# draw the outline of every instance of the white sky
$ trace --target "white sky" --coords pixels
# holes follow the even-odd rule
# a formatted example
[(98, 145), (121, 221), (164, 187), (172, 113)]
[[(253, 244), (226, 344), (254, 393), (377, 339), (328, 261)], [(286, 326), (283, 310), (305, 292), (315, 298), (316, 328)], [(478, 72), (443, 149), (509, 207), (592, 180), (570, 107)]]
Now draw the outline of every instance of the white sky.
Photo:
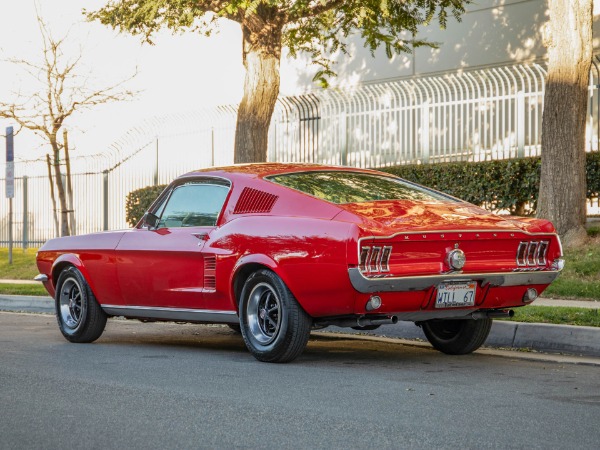
[[(241, 32), (237, 24), (223, 20), (220, 26), (221, 31), (208, 38), (190, 33), (173, 36), (168, 30), (156, 37), (154, 46), (142, 45), (140, 38), (125, 34), (118, 34), (111, 29), (98, 23), (84, 22), (81, 7), (94, 10), (105, 4), (105, 0), (91, 0), (84, 2), (69, 0), (38, 0), (42, 16), (57, 39), (69, 31), (69, 51), (75, 56), (83, 45), (82, 73), (92, 72), (90, 86), (104, 86), (126, 79), (138, 68), (138, 76), (130, 82), (129, 88), (141, 91), (133, 101), (96, 107), (79, 114), (70, 124), (70, 141), (78, 154), (97, 154), (129, 129), (146, 118), (181, 111), (195, 110), (201, 107), (239, 102), (242, 92), (244, 71), (241, 61)], [(37, 61), (41, 58), (41, 39), (35, 16), (34, 0), (9, 1), (0, 0), (0, 59), (15, 58)], [(9, 101), (14, 97), (11, 91), (31, 92), (32, 82), (11, 64), (0, 63), (0, 100)], [(33, 159), (47, 153), (48, 149), (40, 147), (41, 141), (23, 133), (15, 138), (15, 160)], [(12, 123), (0, 119), (0, 135)]]

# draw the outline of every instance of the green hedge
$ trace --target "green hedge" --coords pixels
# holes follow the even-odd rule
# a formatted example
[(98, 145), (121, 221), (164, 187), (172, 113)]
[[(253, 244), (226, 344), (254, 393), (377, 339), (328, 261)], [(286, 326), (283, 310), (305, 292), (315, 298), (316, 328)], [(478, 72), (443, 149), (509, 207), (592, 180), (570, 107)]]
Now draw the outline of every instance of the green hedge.
[[(464, 162), (397, 166), (378, 169), (438, 190), (492, 210), (505, 209), (516, 215), (534, 214), (536, 209), (539, 184), (541, 157), (468, 163)], [(131, 226), (135, 226), (150, 205), (166, 186), (161, 185), (147, 187), (131, 192), (126, 198), (126, 219)], [(600, 196), (600, 152), (586, 153), (587, 196), (589, 199)]]
[(133, 227), (137, 224), (152, 203), (166, 187), (166, 185), (158, 185), (154, 186), (150, 186), (133, 191), (128, 194), (126, 200), (126, 219), (128, 224)]
[[(439, 190), (477, 205), (483, 206), (491, 210), (505, 209), (516, 215), (532, 214), (536, 211), (539, 185), (541, 157), (468, 163), (464, 162), (397, 166), (379, 169), (417, 183)], [(586, 153), (587, 198), (590, 199), (598, 196), (600, 192), (600, 152)]]

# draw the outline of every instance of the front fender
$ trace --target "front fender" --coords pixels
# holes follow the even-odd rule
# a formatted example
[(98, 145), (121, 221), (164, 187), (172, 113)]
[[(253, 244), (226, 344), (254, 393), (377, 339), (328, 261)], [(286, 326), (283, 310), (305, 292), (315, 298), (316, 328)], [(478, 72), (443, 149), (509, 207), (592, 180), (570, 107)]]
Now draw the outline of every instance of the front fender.
[(52, 277), (52, 295), (54, 298), (55, 294), (56, 284), (63, 269), (67, 266), (72, 265), (80, 271), (93, 292), (94, 292), (94, 287), (90, 276), (86, 268), (78, 255), (73, 253), (66, 253), (59, 256), (54, 262), (51, 269)]

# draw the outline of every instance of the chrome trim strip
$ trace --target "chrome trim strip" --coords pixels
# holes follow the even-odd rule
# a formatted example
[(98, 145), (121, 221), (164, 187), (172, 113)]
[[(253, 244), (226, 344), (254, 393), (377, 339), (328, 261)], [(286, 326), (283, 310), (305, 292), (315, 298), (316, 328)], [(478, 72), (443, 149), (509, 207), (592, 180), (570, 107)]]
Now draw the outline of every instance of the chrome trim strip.
[(398, 232), (388, 236), (365, 236), (360, 238), (359, 240), (370, 239), (392, 239), (400, 235), (408, 235), (423, 234), (427, 235), (441, 233), (439, 234), (462, 233), (481, 233), (498, 234), (503, 233), (516, 234), (520, 233), (531, 236), (556, 236), (556, 233), (543, 232), (535, 233), (529, 232), (515, 228), (516, 229), (496, 229), (492, 230), (488, 229), (463, 229), (453, 230), (449, 229), (441, 230), (432, 230), (408, 231)]
[(35, 278), (34, 276), (34, 281), (42, 282), (46, 282), (50, 279), (49, 278), (47, 275), (43, 274), (38, 274)]
[(166, 320), (172, 320), (194, 322), (240, 323), (236, 311), (228, 311), (197, 309), (176, 308), (154, 307), (132, 306), (110, 305), (100, 305), (107, 314), (115, 316), (122, 316), (134, 318), (144, 318)]
[(402, 292), (426, 290), (443, 282), (456, 281), (481, 281), (482, 285), (490, 284), (492, 286), (522, 286), (542, 284), (548, 284), (558, 277), (561, 270), (528, 272), (486, 273), (464, 274), (446, 274), (427, 276), (376, 278), (365, 278), (357, 268), (349, 268), (348, 272), (352, 286), (358, 291), (362, 293), (387, 292)]

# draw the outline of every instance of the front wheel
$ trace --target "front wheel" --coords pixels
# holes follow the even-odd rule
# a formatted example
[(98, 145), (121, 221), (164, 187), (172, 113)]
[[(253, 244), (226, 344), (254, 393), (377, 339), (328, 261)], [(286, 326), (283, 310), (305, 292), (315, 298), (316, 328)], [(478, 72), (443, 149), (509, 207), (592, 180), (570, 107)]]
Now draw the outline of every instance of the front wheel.
[(107, 320), (107, 316), (101, 308), (84, 277), (77, 268), (70, 266), (62, 271), (58, 279), (55, 300), (56, 315), (60, 330), (64, 337), (71, 342), (80, 343), (87, 343), (92, 342), (99, 338), (104, 330)]
[(459, 355), (471, 353), (479, 348), (484, 343), (488, 336), (492, 325), (492, 319), (481, 319), (477, 320), (467, 319), (462, 320), (435, 320), (423, 322), (421, 325), (425, 335), (434, 348), (446, 354)]
[(239, 307), (241, 331), (243, 338), (248, 349), (256, 359), (266, 362), (288, 362), (293, 360), (302, 353), (308, 341), (312, 323), (312, 319), (302, 308), (284, 283), (276, 274), (269, 270), (263, 269), (254, 273), (246, 280), (241, 295)]

